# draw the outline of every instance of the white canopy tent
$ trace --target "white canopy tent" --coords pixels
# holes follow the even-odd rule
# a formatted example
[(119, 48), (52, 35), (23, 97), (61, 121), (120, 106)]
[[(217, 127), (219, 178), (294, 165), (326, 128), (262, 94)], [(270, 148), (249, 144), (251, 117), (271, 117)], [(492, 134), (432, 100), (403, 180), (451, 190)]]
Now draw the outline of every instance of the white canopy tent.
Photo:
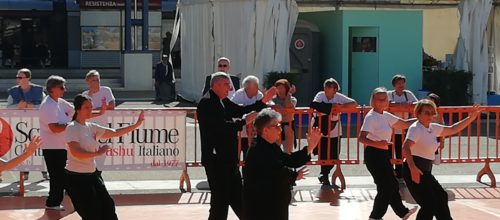
[(271, 71), (289, 71), (290, 66), (289, 59), (289, 46), (298, 15), (298, 7), (295, 0), (179, 0), (177, 6), (177, 13), (173, 33), (172, 41), (170, 45), (172, 49), (179, 32), (181, 37), (182, 83), (180, 92), (183, 97), (189, 100), (196, 101), (200, 99), (206, 76), (216, 71), (216, 60), (223, 55), (231, 60), (231, 68), (230, 73), (244, 77), (248, 75), (255, 75), (263, 81), (264, 74)]
[[(455, 56), (455, 69), (469, 71), (473, 73), (473, 102), (477, 103), (486, 104), (488, 85), (489, 59), (488, 49), (490, 45), (488, 39), (488, 32), (487, 28), (491, 10), (493, 9), (492, 0), (462, 0), (459, 5), (460, 19), (460, 32)], [(498, 85), (498, 77), (490, 77), (496, 80), (493, 84)]]

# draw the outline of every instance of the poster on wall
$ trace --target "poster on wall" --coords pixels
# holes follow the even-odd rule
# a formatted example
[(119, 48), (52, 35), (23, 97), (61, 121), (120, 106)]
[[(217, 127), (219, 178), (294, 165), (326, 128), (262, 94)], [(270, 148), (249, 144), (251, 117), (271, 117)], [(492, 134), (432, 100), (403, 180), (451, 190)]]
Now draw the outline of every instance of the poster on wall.
[(98, 27), (82, 27), (81, 30), (82, 35), (81, 40), (82, 50), (120, 50), (120, 44), (121, 40), (120, 35), (120, 27), (110, 27), (100, 26)]
[[(98, 141), (103, 145), (109, 145), (110, 148), (106, 154), (96, 159), (96, 164), (99, 170), (153, 170), (157, 169), (168, 170), (182, 170), (185, 166), (186, 120), (186, 112), (172, 111), (154, 110), (156, 111), (145, 111), (145, 120), (141, 126), (133, 131), (121, 137)], [(2, 158), (8, 160), (21, 154), (33, 135), (39, 135), (39, 123), (37, 110), (13, 110), (8, 109), (0, 111), (0, 116), (6, 123), (2, 130), (10, 128), (13, 135), (11, 146), (2, 146), (10, 142), (0, 140), (0, 143), (5, 154)], [(105, 115), (97, 118), (95, 122), (104, 126), (113, 128), (117, 128), (135, 123), (137, 119), (138, 111), (124, 110), (116, 110), (112, 111), (107, 111)], [(28, 159), (21, 165), (13, 170), (28, 171), (44, 170), (45, 166), (42, 149), (38, 149), (33, 156)]]

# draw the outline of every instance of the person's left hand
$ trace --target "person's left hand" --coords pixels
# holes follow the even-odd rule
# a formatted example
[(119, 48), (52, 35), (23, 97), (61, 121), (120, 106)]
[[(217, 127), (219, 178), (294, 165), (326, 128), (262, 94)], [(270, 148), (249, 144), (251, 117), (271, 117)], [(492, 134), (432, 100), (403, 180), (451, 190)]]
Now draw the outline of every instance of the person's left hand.
[(308, 154), (311, 154), (312, 152), (317, 146), (321, 138), (321, 132), (320, 128), (316, 127), (312, 127), (309, 132), (306, 134), (308, 146)]
[(273, 87), (270, 88), (264, 92), (264, 97), (263, 95), (262, 101), (264, 104), (270, 101), (275, 96), (277, 92), (277, 88), (273, 86)]
[(144, 110), (141, 110), (138, 117), (136, 124), (140, 124), (139, 125), (143, 123), (144, 119)]
[(485, 109), (478, 104), (474, 104), (472, 108), (471, 109), (470, 117), (473, 119), (474, 119), (480, 114), (482, 110), (483, 110)]
[(292, 95), (296, 92), (296, 86), (293, 84), (292, 83), (290, 90), (289, 89), (289, 94)]

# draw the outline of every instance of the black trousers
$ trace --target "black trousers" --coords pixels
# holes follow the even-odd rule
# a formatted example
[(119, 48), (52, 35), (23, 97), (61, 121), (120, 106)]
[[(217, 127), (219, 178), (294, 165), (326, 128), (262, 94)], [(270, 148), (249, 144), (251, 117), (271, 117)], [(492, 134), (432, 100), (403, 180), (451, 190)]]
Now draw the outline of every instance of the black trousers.
[[(320, 148), (321, 146), (320, 153), (320, 159), (323, 160), (329, 160), (327, 159), (334, 160), (339, 159), (339, 155), (340, 151), (339, 145), (340, 137), (329, 138), (327, 137), (321, 137), (320, 141), (321, 143)], [(322, 165), (320, 174), (324, 176), (328, 176), (331, 170), (333, 169), (334, 165)], [(328, 154), (328, 142), (330, 142), (330, 153), (328, 157)]]
[(246, 155), (249, 148), (248, 139), (248, 137), (242, 137), (241, 140), (241, 150), (243, 153), (243, 160), (247, 159), (246, 158)]
[(364, 159), (367, 167), (373, 178), (377, 188), (377, 194), (374, 200), (374, 205), (371, 213), (369, 217), (376, 219), (381, 219), (385, 214), (389, 205), (398, 216), (402, 218), (409, 210), (403, 204), (399, 192), (399, 185), (394, 175), (388, 152), (384, 150), (369, 146), (367, 146), (364, 151)]
[(210, 187), (211, 193), (209, 220), (218, 220), (227, 219), (228, 212), (228, 208), (230, 205), (235, 214), (241, 219), (242, 217), (242, 186), (241, 175), (237, 165), (235, 164), (218, 164), (214, 162), (205, 166), (205, 170)]
[(57, 206), (61, 205), (64, 195), (64, 191), (66, 187), (65, 185), (66, 181), (66, 176), (65, 169), (67, 157), (67, 151), (64, 149), (44, 149), (43, 152), (44, 159), (47, 166), (47, 170), (50, 176), (49, 187), (49, 195), (46, 201), (46, 206), (50, 207)]
[(97, 171), (93, 173), (76, 173), (67, 171), (67, 190), (76, 211), (82, 218), (82, 220), (117, 220), (118, 218), (115, 212), (115, 204), (107, 190), (101, 175), (101, 171)]
[[(389, 153), (391, 156), (392, 159), (392, 148), (394, 147), (395, 158), (398, 159), (402, 159), (402, 150), (403, 138), (402, 134), (395, 134), (394, 136), (393, 145), (390, 145), (389, 148)], [(403, 178), (402, 169), (402, 165), (397, 164), (395, 165), (394, 166), (394, 170), (396, 174), (397, 178)]]
[[(430, 171), (424, 171), (424, 169), (419, 169), (424, 173), (420, 177), (420, 182), (421, 183), (417, 184), (411, 180), (411, 174), (407, 163), (405, 161), (403, 168), (403, 175), (408, 189), (415, 200), (421, 207), (417, 215), (416, 220), (432, 220), (435, 215), (437, 220), (450, 220), (452, 219), (450, 211), (448, 204), (448, 196), (446, 192), (435, 178)], [(416, 162), (416, 166), (420, 168), (418, 164)]]

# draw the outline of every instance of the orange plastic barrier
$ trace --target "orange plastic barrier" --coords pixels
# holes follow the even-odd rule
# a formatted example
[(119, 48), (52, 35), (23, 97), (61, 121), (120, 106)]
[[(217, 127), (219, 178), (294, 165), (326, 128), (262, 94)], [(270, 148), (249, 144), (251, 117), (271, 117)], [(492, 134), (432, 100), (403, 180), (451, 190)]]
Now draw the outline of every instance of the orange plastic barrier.
[[(485, 163), (484, 167), (477, 173), (477, 181), (481, 182), (482, 176), (487, 175), (491, 182), (490, 187), (496, 187), (496, 182), (495, 177), (489, 166), (490, 162), (500, 162), (499, 153), (500, 118), (500, 107), (485, 107), (480, 118), (458, 134), (444, 138), (444, 148), (440, 151), (441, 163)], [(318, 146), (318, 155), (313, 158), (309, 165), (336, 165), (331, 181), (333, 184), (338, 179), (343, 190), (346, 186), (344, 176), (341, 169), (341, 164), (351, 165), (360, 164), (361, 159), (360, 156), (362, 146), (357, 140), (361, 127), (364, 116), (371, 108), (363, 106), (353, 108), (344, 108), (336, 110), (333, 114), (339, 114), (341, 120), (342, 136), (339, 142), (339, 160), (329, 158), (331, 146)], [(311, 125), (312, 116), (316, 114), (319, 115), (323, 114), (308, 108), (297, 108), (294, 110), (286, 110), (281, 114), (294, 114), (294, 123), (296, 126), (295, 136), (297, 140), (297, 146), (295, 149), (292, 144), (284, 151), (291, 152), (300, 149), (307, 144), (306, 137), (307, 131)], [(188, 117), (192, 117), (193, 122), (187, 122), (194, 124), (194, 142), (191, 148), (186, 149), (186, 151), (194, 150), (194, 158), (187, 158), (187, 167), (195, 167), (201, 166), (201, 145), (199, 141), (199, 135), (197, 117), (195, 108), (184, 108), (188, 113)], [(450, 125), (465, 118), (471, 106), (463, 106), (461, 107), (440, 107), (438, 110), (439, 115), (443, 120), (445, 125)], [(187, 168), (180, 177), (180, 189), (184, 191), (190, 191), (191, 189)], [(413, 117), (413, 107), (392, 107), (388, 110), (393, 113), (405, 113), (404, 117)], [(324, 160), (316, 159), (320, 157), (322, 147), (327, 147), (327, 159)], [(393, 158), (391, 162), (401, 164), (403, 160)], [(244, 161), (240, 152), (240, 165), (244, 166)], [(238, 147), (241, 152), (241, 138), (239, 138)], [(284, 129), (292, 129), (289, 125)], [(319, 122), (320, 127), (324, 125)], [(183, 188), (186, 183), (186, 189)]]

